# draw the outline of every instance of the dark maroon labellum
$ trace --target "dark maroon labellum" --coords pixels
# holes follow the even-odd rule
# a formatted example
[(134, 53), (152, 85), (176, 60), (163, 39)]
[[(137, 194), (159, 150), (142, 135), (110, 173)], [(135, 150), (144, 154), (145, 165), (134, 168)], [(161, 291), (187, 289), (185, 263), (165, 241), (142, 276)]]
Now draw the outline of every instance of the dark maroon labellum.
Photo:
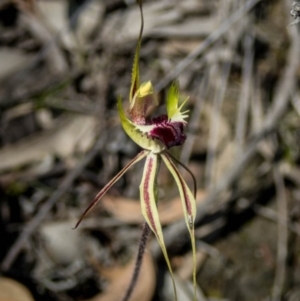
[(183, 133), (184, 125), (182, 122), (173, 122), (169, 121), (167, 116), (163, 115), (158, 117), (154, 118), (147, 123), (150, 124), (154, 124), (157, 126), (147, 134), (149, 135), (147, 136), (158, 139), (168, 148), (175, 146), (182, 145), (185, 141), (187, 136)]

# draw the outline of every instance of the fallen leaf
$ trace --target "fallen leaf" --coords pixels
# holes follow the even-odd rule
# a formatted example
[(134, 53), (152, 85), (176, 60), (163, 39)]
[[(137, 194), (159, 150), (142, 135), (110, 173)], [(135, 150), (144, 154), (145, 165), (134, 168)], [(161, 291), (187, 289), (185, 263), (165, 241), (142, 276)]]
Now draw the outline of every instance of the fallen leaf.
[[(110, 283), (106, 291), (97, 295), (91, 299), (84, 301), (120, 301), (124, 295), (128, 287), (134, 270), (135, 258), (127, 265), (123, 267), (118, 267), (111, 269), (106, 269), (100, 268), (101, 275), (106, 275)], [(146, 251), (144, 255), (143, 261), (137, 283), (134, 289), (131, 297), (128, 301), (151, 301), (154, 292), (156, 279), (154, 265), (152, 257), (150, 253)]]
[(0, 277), (0, 300), (3, 301), (34, 301), (34, 300), (29, 290), (22, 284), (12, 279), (4, 277)]
[(0, 79), (7, 77), (15, 72), (20, 69), (28, 65), (28, 61), (29, 63), (33, 58), (33, 56), (29, 54), (24, 53), (21, 51), (16, 49), (6, 48), (2, 48), (0, 51), (1, 64), (0, 73)]
[(74, 231), (72, 228), (74, 227), (75, 221), (71, 220), (65, 221), (58, 221), (42, 224), (39, 230), (39, 232), (45, 248), (52, 260), (59, 264), (70, 264), (76, 260), (80, 260), (83, 256), (82, 241), (83, 241), (82, 232), (80, 231)]
[[(141, 213), (140, 203), (139, 200), (129, 199), (121, 197), (113, 197), (109, 196), (104, 197), (101, 203), (102, 207), (113, 216), (117, 219), (124, 222), (132, 224), (141, 224), (144, 220), (144, 219)], [(178, 196), (170, 201), (166, 202), (162, 201), (158, 203), (158, 209), (160, 216), (161, 224), (166, 225), (174, 222), (183, 218), (183, 213), (181, 200)], [(202, 190), (197, 190), (197, 203), (201, 203), (201, 202), (205, 195), (205, 192)]]
[(41, 162), (46, 157), (50, 155), (56, 155), (64, 158), (69, 156), (76, 151), (86, 151), (90, 147), (95, 135), (94, 129), (97, 122), (93, 116), (75, 115), (63, 115), (60, 120), (56, 121), (56, 125), (55, 128), (39, 133), (33, 135), (1, 149), (0, 150), (0, 171), (2, 171), (18, 167), (36, 162)]

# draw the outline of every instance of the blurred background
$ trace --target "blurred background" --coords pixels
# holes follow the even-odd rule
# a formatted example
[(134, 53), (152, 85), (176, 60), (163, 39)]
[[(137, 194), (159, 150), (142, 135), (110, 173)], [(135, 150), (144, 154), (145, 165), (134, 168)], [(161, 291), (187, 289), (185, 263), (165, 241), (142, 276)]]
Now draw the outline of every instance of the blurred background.
[[(117, 97), (121, 95), (127, 108), (133, 58), (140, 25), (139, 9), (134, 0), (0, 0), (0, 9), (0, 301), (55, 300), (120, 301), (129, 283), (143, 225), (139, 201), (139, 183), (142, 175), (143, 163), (136, 165), (114, 185), (100, 203), (84, 220), (78, 229), (72, 230), (82, 213), (100, 189), (139, 152), (139, 148), (123, 133), (116, 108)], [(186, 129), (187, 139), (183, 146), (172, 149), (172, 153), (192, 170), (198, 182), (197, 199), (198, 212), (196, 226), (198, 301), (300, 301), (300, 295), (300, 122), (299, 63), (300, 57), (299, 24), (289, 25), (300, 20), (300, 4), (291, 0), (144, 0), (145, 27), (142, 44), (140, 64), (142, 81), (151, 80), (155, 87), (160, 105), (152, 114), (163, 113), (166, 89), (175, 78), (179, 80), (183, 97), (188, 97), (189, 123)], [(166, 242), (175, 276), (180, 301), (192, 300), (192, 257), (188, 234), (185, 229), (178, 190), (166, 168), (162, 166), (159, 177), (160, 192), (159, 209)], [(155, 239), (151, 236), (144, 259), (140, 276), (131, 301), (174, 300), (170, 275)], [(183, 171), (186, 181), (191, 185), (190, 176)]]

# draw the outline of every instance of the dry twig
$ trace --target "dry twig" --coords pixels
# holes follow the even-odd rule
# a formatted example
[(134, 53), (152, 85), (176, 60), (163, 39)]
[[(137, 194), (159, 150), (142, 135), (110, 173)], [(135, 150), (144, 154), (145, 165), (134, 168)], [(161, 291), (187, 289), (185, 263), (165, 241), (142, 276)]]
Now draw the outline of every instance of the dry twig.
[(246, 131), (247, 117), (249, 109), (249, 105), (250, 95), (252, 84), (252, 74), (254, 55), (254, 48), (253, 50), (254, 38), (252, 34), (246, 34), (244, 38), (244, 50), (245, 54), (244, 55), (243, 68), (242, 81), (242, 85), (239, 102), (238, 112), (236, 126), (236, 134), (235, 138), (237, 150), (236, 148), (237, 157), (238, 155), (239, 157), (243, 150), (245, 138)]
[(286, 272), (287, 251), (288, 237), (288, 230), (287, 226), (288, 212), (284, 181), (282, 176), (277, 165), (273, 168), (273, 175), (277, 193), (277, 199), (278, 221), (278, 230), (277, 253), (277, 261), (273, 288), (272, 295), (272, 301), (280, 301), (284, 285), (285, 278)]

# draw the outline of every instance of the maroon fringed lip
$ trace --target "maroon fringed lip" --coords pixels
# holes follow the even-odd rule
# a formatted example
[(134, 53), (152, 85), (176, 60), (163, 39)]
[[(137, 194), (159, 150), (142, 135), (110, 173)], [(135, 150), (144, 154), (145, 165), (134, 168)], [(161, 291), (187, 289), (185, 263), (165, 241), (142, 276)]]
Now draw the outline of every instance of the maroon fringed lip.
[(185, 123), (181, 122), (170, 121), (166, 115), (161, 115), (148, 121), (147, 124), (156, 125), (154, 126), (157, 126), (150, 131), (149, 130), (148, 137), (153, 138), (155, 138), (159, 140), (169, 149), (170, 147), (182, 145), (185, 141), (186, 140), (186, 136), (183, 131)]

